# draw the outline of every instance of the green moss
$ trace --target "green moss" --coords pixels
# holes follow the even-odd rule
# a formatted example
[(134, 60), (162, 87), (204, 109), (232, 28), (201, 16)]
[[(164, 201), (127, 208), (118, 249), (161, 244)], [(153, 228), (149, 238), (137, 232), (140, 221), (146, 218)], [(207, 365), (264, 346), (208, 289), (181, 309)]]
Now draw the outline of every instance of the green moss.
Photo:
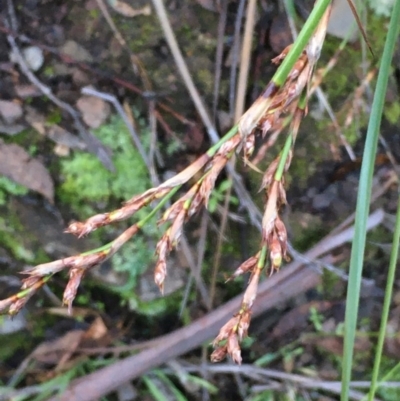
[(50, 65), (46, 65), (43, 69), (42, 73), (45, 77), (50, 78), (54, 77), (55, 75), (55, 71), (54, 67)]
[(37, 135), (37, 133), (34, 129), (28, 128), (13, 136), (6, 136), (2, 137), (3, 141), (8, 144), (12, 143), (18, 145), (19, 145), (25, 149), (31, 145), (33, 144), (36, 145), (41, 143), (44, 141), (44, 137), (40, 135)]
[[(360, 66), (362, 60), (359, 50), (357, 50), (349, 43), (340, 54), (337, 63), (334, 67), (326, 76), (323, 81), (323, 86), (324, 90), (327, 95), (330, 102), (334, 109), (339, 109), (346, 97), (360, 84), (360, 76), (357, 75), (357, 66)], [(324, 44), (323, 53), (320, 61), (318, 65), (320, 68), (326, 65), (336, 52), (339, 46), (341, 41), (332, 37), (328, 37)]]
[(25, 245), (31, 242), (31, 238), (25, 234), (24, 228), (16, 215), (7, 210), (5, 214), (7, 218), (0, 217), (0, 245), (10, 253), (17, 260), (32, 263), (36, 260), (36, 256), (31, 247)]
[(158, 298), (149, 302), (145, 302), (138, 300), (136, 300), (134, 309), (133, 306), (134, 306), (132, 302), (130, 302), (130, 308), (136, 310), (142, 314), (148, 316), (153, 316), (160, 315), (168, 311), (168, 313), (177, 309), (177, 305), (181, 302), (182, 298), (180, 294), (171, 294), (171, 295)]
[(383, 16), (390, 17), (392, 8), (395, 3), (395, 0), (384, 0), (386, 1), (378, 0), (368, 0), (369, 7), (372, 9), (377, 16)]
[[(333, 69), (324, 77), (323, 84), (324, 89), (328, 96), (328, 98), (334, 109), (339, 109), (343, 104), (343, 100), (347, 98), (360, 84), (363, 78), (362, 61), (363, 63), (362, 54), (357, 44), (348, 43), (341, 52)], [(381, 28), (383, 23), (382, 18), (369, 12), (367, 25), (368, 29), (368, 33), (375, 33), (368, 35), (368, 39), (375, 55), (375, 59), (368, 50), (366, 54), (367, 60), (372, 65), (368, 67), (369, 71), (374, 65), (378, 67), (386, 38), (386, 30)], [(342, 40), (328, 36), (324, 43), (323, 51), (318, 65), (321, 69), (331, 59), (339, 47)]]
[[(125, 200), (148, 189), (150, 185), (147, 169), (139, 153), (133, 145), (124, 123), (120, 118), (115, 116), (111, 120), (110, 124), (101, 127), (95, 131), (96, 136), (112, 151), (112, 158), (115, 168), (115, 172), (108, 171), (101, 163), (96, 156), (86, 153), (76, 153), (70, 158), (61, 162), (61, 172), (65, 180), (59, 189), (58, 194), (62, 200), (70, 205), (78, 212), (83, 205), (89, 203), (109, 203), (112, 199)], [(149, 139), (147, 134), (140, 138), (145, 141)]]
[(49, 125), (60, 124), (62, 121), (62, 117), (60, 109), (54, 109), (48, 116), (47, 114), (46, 123)]
[(297, 184), (301, 187), (306, 187), (308, 179), (312, 173), (311, 169), (315, 168), (316, 162), (312, 159), (307, 159), (303, 157), (296, 157), (293, 161), (292, 165), (290, 169), (288, 177), (286, 180), (288, 187), (292, 181), (295, 180)]
[[(347, 44), (341, 52), (333, 69), (324, 77), (323, 84), (323, 88), (334, 110), (338, 110), (337, 115), (340, 124), (342, 126), (351, 106), (349, 95), (352, 95), (361, 82), (364, 77), (364, 73), (362, 69), (363, 58), (358, 45), (352, 44)], [(386, 38), (386, 30), (382, 28), (382, 18), (370, 12), (368, 18), (368, 32), (374, 32), (374, 35), (368, 35), (369, 41), (375, 55), (375, 59), (367, 49), (366, 55), (369, 71), (373, 66), (378, 67)], [(351, 126), (346, 129), (344, 134), (348, 142), (353, 146), (359, 139), (359, 130), (367, 126), (369, 116), (362, 113), (356, 113), (356, 118)], [(319, 67), (326, 65), (336, 52), (341, 40), (328, 36), (325, 42), (321, 59), (319, 63)], [(328, 119), (323, 119), (317, 123), (319, 127), (319, 132), (334, 132)], [(399, 114), (399, 112), (394, 105), (392, 110), (385, 113), (390, 121), (395, 121)]]
[(127, 39), (130, 48), (134, 54), (138, 54), (158, 44), (159, 40), (163, 37), (162, 31), (155, 14), (148, 16), (139, 16), (135, 19), (135, 23), (133, 24), (131, 19), (120, 17), (117, 18), (123, 37)]
[[(31, 336), (27, 336), (25, 332), (16, 332), (16, 333), (1, 335), (2, 347), (0, 347), (0, 361), (5, 361), (9, 358), (16, 354), (16, 352), (24, 350), (29, 350), (32, 345), (33, 339)], [(4, 319), (10, 319), (10, 317), (4, 316), (0, 316), (0, 326)]]
[(25, 195), (28, 193), (28, 189), (24, 186), (20, 185), (4, 176), (0, 176), (0, 205), (5, 205), (6, 201), (8, 195)]
[(341, 279), (337, 274), (327, 269), (323, 269), (322, 272), (321, 283), (320, 288), (320, 292), (324, 294), (324, 299), (339, 299), (337, 298), (344, 294), (339, 293), (338, 295), (338, 289), (337, 285), (338, 283)]
[[(386, 40), (387, 33), (387, 29), (384, 28), (388, 20), (384, 18), (373, 13), (368, 13), (368, 20), (367, 25), (369, 34), (368, 39), (375, 55), (374, 64), (379, 67), (381, 57), (380, 57), (383, 52), (384, 45)], [(372, 59), (372, 55), (369, 55), (369, 58)]]
[(212, 70), (209, 68), (202, 68), (197, 71), (196, 75), (196, 79), (198, 82), (199, 86), (203, 88), (204, 89), (202, 89), (204, 93), (212, 93), (213, 88), (214, 84), (214, 73), (210, 71)]
[(145, 238), (139, 236), (125, 245), (120, 251), (113, 256), (112, 262), (115, 270), (122, 273), (128, 273), (124, 285), (118, 287), (118, 292), (124, 296), (124, 298), (129, 299), (132, 295), (132, 289), (136, 288), (139, 278), (148, 268), (154, 257), (154, 248), (148, 245)]
[(100, 10), (97, 8), (91, 8), (93, 9), (89, 10), (89, 17), (94, 20), (97, 20), (100, 16)]
[(13, 209), (11, 199), (12, 196), (21, 196), (25, 195), (30, 191), (25, 187), (3, 176), (0, 176), (0, 206), (2, 207), (0, 211), (0, 245), (10, 253), (16, 260), (34, 264), (39, 263), (47, 262), (48, 258), (45, 252), (41, 247), (36, 237), (28, 232), (25, 227), (21, 224), (17, 213)]
[(394, 102), (391, 104), (386, 105), (384, 110), (384, 114), (387, 120), (392, 124), (397, 124), (400, 119), (400, 103), (398, 102)]

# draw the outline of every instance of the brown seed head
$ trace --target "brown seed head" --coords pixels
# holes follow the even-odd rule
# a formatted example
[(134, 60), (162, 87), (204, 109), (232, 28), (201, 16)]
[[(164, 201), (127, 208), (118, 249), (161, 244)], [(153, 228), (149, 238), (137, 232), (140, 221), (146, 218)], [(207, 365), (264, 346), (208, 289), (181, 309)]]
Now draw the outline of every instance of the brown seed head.
[(154, 275), (154, 279), (161, 292), (163, 292), (164, 286), (164, 282), (166, 277), (167, 271), (167, 264), (166, 260), (167, 256), (170, 251), (171, 247), (169, 237), (169, 230), (166, 232), (158, 243), (156, 249), (156, 254), (158, 255), (158, 259), (157, 263), (155, 267)]
[(268, 192), (268, 198), (267, 203), (263, 217), (262, 224), (263, 240), (268, 243), (269, 241), (269, 237), (273, 230), (274, 229), (275, 221), (278, 216), (278, 207), (279, 181), (274, 181), (271, 186)]
[(154, 276), (154, 280), (156, 284), (159, 288), (161, 293), (163, 294), (164, 292), (164, 283), (167, 273), (167, 264), (165, 259), (159, 259), (155, 267)]
[(25, 275), (36, 276), (42, 277), (49, 274), (53, 274), (61, 271), (67, 268), (71, 267), (76, 257), (76, 256), (69, 257), (50, 262), (38, 265), (32, 268), (26, 270), (21, 273)]
[(239, 344), (238, 337), (235, 333), (231, 333), (228, 338), (227, 343), (227, 351), (228, 353), (232, 358), (234, 362), (240, 365), (242, 361), (241, 354), (241, 352)]
[(160, 220), (158, 224), (162, 224), (166, 222), (166, 221), (170, 221), (175, 219), (181, 211), (186, 200), (181, 198), (168, 208), (164, 213), (161, 220)]
[(214, 350), (210, 357), (211, 362), (215, 363), (218, 362), (222, 361), (226, 356), (227, 354), (227, 346), (225, 345), (220, 347), (219, 347)]
[(279, 205), (285, 205), (287, 202), (286, 196), (286, 192), (284, 186), (284, 179), (282, 176), (282, 178), (279, 182), (278, 187), (278, 191), (279, 195), (278, 196), (278, 201)]
[(92, 267), (101, 263), (105, 260), (109, 253), (109, 252), (105, 250), (94, 253), (85, 255), (78, 255), (74, 257), (72, 262), (70, 265), (74, 268), (84, 268), (82, 267), (88, 268)]
[(241, 135), (237, 134), (223, 144), (222, 145), (219, 149), (214, 158), (218, 155), (228, 158), (230, 158), (227, 156), (233, 152), (233, 151), (237, 149), (242, 140)]
[(213, 344), (215, 348), (221, 341), (222, 341), (226, 340), (231, 333), (236, 331), (236, 328), (238, 324), (240, 319), (240, 315), (236, 315), (227, 322), (220, 330), (218, 336), (214, 339)]
[(278, 217), (275, 222), (275, 228), (282, 250), (283, 255), (285, 258), (287, 251), (287, 231), (285, 226), (281, 219)]
[(303, 51), (303, 52), (297, 60), (288, 76), (287, 80), (290, 81), (294, 81), (297, 79), (308, 63), (308, 59), (307, 55), (305, 51)]
[(35, 275), (26, 278), (22, 280), (22, 284), (21, 289), (24, 290), (34, 286), (34, 285), (40, 281), (42, 276), (40, 275)]
[(12, 296), (3, 300), (0, 300), (0, 312), (2, 312), (9, 308), (16, 300), (16, 297), (14, 296)]
[(204, 203), (204, 199), (200, 193), (199, 191), (193, 198), (188, 211), (187, 212), (187, 216), (190, 217), (197, 213), (200, 209)]
[(282, 60), (286, 57), (290, 50), (292, 46), (292, 44), (290, 44), (277, 56), (271, 60), (272, 63), (278, 65), (280, 64)]
[(166, 258), (166, 257), (171, 249), (169, 237), (169, 228), (157, 244), (156, 249), (156, 253), (159, 257), (163, 259)]
[(83, 277), (86, 269), (78, 268), (71, 268), (69, 274), (69, 280), (63, 294), (63, 304), (68, 305), (68, 313), (72, 315), (72, 304), (76, 296), (78, 288)]
[(182, 234), (183, 223), (184, 223), (186, 217), (187, 211), (184, 209), (182, 209), (173, 222), (171, 226), (168, 231), (168, 233), (170, 248), (175, 247), (178, 243)]
[(88, 222), (72, 222), (64, 232), (72, 234), (80, 238), (86, 235), (90, 232), (94, 230), (95, 230), (95, 226), (87, 223)]
[(228, 281), (229, 281), (241, 275), (253, 270), (253, 268), (257, 265), (258, 257), (259, 256), (252, 256), (240, 265), (235, 271), (227, 280)]
[(275, 272), (273, 271), (278, 271), (281, 266), (282, 262), (282, 250), (280, 242), (276, 233), (276, 231), (275, 230), (271, 237), (271, 239), (269, 243), (269, 251), (271, 266), (271, 273)]
[(237, 327), (237, 332), (239, 339), (239, 341), (242, 341), (247, 336), (251, 318), (251, 311), (249, 310), (245, 310), (241, 313), (241, 317)]
[(260, 188), (260, 190), (264, 189), (264, 188), (268, 191), (274, 181), (274, 177), (279, 163), (279, 157), (278, 157), (271, 163), (270, 164), (268, 168), (264, 174)]
[(212, 164), (200, 187), (200, 194), (206, 206), (207, 207), (210, 194), (214, 188), (215, 182), (221, 171), (225, 166), (228, 160), (226, 156), (222, 155), (216, 155), (213, 160)]
[(14, 302), (13, 302), (9, 308), (8, 313), (9, 315), (13, 316), (17, 314), (25, 305), (29, 299), (33, 294), (34, 293), (32, 293), (18, 299)]
[(238, 123), (239, 132), (242, 139), (244, 142), (248, 136), (252, 135), (254, 130), (259, 126), (261, 120), (263, 120), (268, 113), (272, 102), (273, 97), (269, 97), (265, 98), (262, 94), (244, 114), (243, 114)]
[(259, 268), (255, 268), (251, 277), (248, 285), (243, 296), (242, 307), (246, 310), (251, 308), (257, 295), (257, 291), (260, 274), (260, 270)]

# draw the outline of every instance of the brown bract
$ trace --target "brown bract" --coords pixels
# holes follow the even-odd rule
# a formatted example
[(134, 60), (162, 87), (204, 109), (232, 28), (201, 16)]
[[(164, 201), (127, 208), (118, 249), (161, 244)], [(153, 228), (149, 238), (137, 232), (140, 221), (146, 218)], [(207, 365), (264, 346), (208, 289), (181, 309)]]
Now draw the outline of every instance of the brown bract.
[(83, 277), (86, 269), (80, 268), (71, 268), (69, 274), (69, 280), (67, 285), (64, 291), (63, 298), (63, 304), (68, 305), (68, 311), (71, 315), (72, 311), (72, 304), (75, 297), (77, 293), (78, 288)]
[(225, 345), (226, 346), (221, 346), (215, 349), (212, 353), (210, 357), (211, 362), (216, 363), (221, 361), (226, 358), (227, 352), (227, 346)]
[[(228, 355), (230, 356), (235, 363), (241, 364), (242, 359), (241, 356), (240, 343), (247, 335), (248, 329), (250, 322), (251, 312), (242, 303), (242, 307), (239, 313), (230, 319), (220, 330), (218, 335), (213, 342), (215, 349), (211, 356), (211, 362), (219, 362)], [(226, 343), (222, 345), (219, 343), (225, 343)]]
[(154, 275), (154, 279), (161, 292), (163, 292), (164, 284), (165, 279), (167, 274), (167, 265), (166, 261), (169, 253), (172, 248), (170, 242), (169, 231), (168, 229), (162, 238), (158, 243), (156, 249), (156, 253), (158, 256), (158, 260), (155, 267)]
[(257, 256), (253, 256), (248, 259), (239, 266), (235, 271), (227, 280), (228, 281), (229, 281), (239, 276), (249, 272), (252, 272), (255, 267), (256, 267), (258, 259), (258, 254)]

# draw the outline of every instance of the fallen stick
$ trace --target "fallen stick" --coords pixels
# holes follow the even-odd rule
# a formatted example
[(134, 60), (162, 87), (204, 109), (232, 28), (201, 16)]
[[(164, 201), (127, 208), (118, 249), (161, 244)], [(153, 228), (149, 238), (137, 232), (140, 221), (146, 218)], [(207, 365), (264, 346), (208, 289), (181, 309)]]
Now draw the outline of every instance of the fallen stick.
[[(89, 401), (96, 400), (113, 391), (126, 382), (143, 375), (147, 371), (189, 351), (214, 337), (218, 332), (221, 326), (236, 312), (242, 301), (241, 294), (210, 313), (189, 325), (157, 339), (156, 345), (139, 353), (128, 357), (81, 378), (73, 380), (63, 394), (52, 397), (47, 401)], [(315, 287), (320, 282), (320, 271), (309, 266), (304, 266), (304, 262), (295, 260), (280, 271), (260, 284), (257, 299), (253, 308), (253, 316), (257, 316), (276, 306), (282, 302)], [(304, 257), (308, 259), (315, 259), (352, 240), (355, 230), (351, 227), (334, 236), (328, 235), (306, 253)], [(371, 229), (382, 223), (385, 213), (380, 209), (370, 215), (367, 224), (367, 230)]]

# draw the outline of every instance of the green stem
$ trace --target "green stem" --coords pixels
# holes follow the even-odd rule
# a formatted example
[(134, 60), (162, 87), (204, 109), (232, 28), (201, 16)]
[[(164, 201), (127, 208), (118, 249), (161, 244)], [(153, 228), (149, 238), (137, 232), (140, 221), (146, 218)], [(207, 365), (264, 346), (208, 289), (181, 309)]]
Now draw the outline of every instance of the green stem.
[[(30, 287), (21, 291), (16, 294), (19, 299), (23, 298), (28, 295), (31, 294), (34, 287)], [(41, 278), (41, 281), (43, 285), (50, 280), (50, 279), (53, 275), (54, 274), (50, 274)]]
[[(294, 144), (294, 139), (297, 133), (292, 130), (286, 139), (285, 144), (280, 156), (280, 160), (274, 178), (276, 181), (280, 181), (282, 178), (287, 158), (289, 154), (290, 150)], [(304, 90), (301, 95), (295, 113), (300, 112), (304, 112), (307, 102), (307, 90)], [(299, 128), (295, 124), (295, 129)]]
[(259, 258), (257, 264), (257, 268), (261, 270), (262, 269), (264, 268), (266, 260), (267, 246), (268, 245), (263, 245), (263, 246), (260, 252)]
[(137, 225), (140, 229), (152, 218), (153, 218), (158, 211), (165, 205), (167, 201), (169, 201), (172, 197), (181, 187), (181, 185), (174, 187), (168, 194), (164, 196), (148, 215), (138, 222)]
[(372, 184), (373, 170), (376, 153), (380, 127), (391, 62), (393, 55), (399, 28), (400, 12), (400, 1), (396, 1), (394, 5), (379, 72), (369, 122), (363, 157), (357, 202), (354, 237), (352, 247), (346, 304), (344, 349), (342, 379), (341, 401), (348, 401), (349, 395), (349, 386), (351, 379), (352, 362), (359, 303), (359, 297), (360, 291), (366, 239), (366, 225), (368, 218)]
[[(394, 377), (399, 371), (400, 373), (400, 362), (398, 362), (394, 367), (385, 374), (381, 381), (381, 383), (389, 381), (391, 377)], [(378, 386), (379, 388), (379, 383)]]
[(296, 40), (293, 44), (289, 52), (272, 78), (272, 82), (279, 87), (283, 85), (288, 75), (312, 36), (322, 17), (332, 0), (318, 0), (303, 27)]
[(214, 145), (210, 148), (209, 149), (206, 153), (209, 157), (213, 157), (216, 154), (223, 144), (233, 137), (235, 136), (238, 131), (238, 125), (236, 124)]
[(375, 354), (375, 359), (370, 390), (368, 396), (368, 401), (373, 401), (376, 392), (381, 359), (385, 338), (388, 318), (392, 295), (398, 255), (400, 236), (400, 198), (398, 204), (395, 229), (392, 246), (389, 268), (382, 314), (377, 347)]
[(274, 178), (275, 181), (280, 181), (282, 178), (284, 171), (284, 169), (288, 155), (292, 146), (292, 142), (293, 136), (291, 132), (287, 137), (285, 143), (284, 147), (281, 153), (279, 162)]
[[(391, 377), (396, 376), (399, 370), (400, 372), (400, 362), (399, 362), (383, 376), (381, 380), (376, 384), (376, 388), (382, 387), (381, 386), (382, 384), (387, 382), (390, 381)], [(367, 401), (368, 396), (366, 395), (359, 401)], [(372, 382), (371, 385), (372, 387)]]

